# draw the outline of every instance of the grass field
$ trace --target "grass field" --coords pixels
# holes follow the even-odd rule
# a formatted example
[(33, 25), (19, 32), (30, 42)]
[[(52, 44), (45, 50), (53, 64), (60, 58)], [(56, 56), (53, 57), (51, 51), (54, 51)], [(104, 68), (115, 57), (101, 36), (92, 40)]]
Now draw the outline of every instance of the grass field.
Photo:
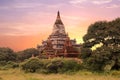
[(114, 75), (108, 74), (99, 74), (86, 71), (83, 72), (83, 71), (78, 72), (74, 74), (46, 74), (32, 73), (25, 73), (22, 71), (18, 69), (10, 69), (8, 70), (0, 70), (0, 80), (120, 80), (120, 75), (112, 74)]

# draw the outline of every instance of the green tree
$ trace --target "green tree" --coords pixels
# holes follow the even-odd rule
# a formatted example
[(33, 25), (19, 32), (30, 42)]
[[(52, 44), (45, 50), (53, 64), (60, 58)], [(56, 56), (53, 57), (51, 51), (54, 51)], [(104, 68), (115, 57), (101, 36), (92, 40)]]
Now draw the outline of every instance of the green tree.
[(9, 48), (1, 47), (0, 50), (0, 61), (15, 61), (16, 59), (16, 55), (13, 50)]
[(17, 52), (18, 58), (16, 58), (20, 61), (24, 61), (24, 60), (29, 58), (33, 56), (31, 55), (38, 56), (39, 55), (39, 51), (37, 49), (33, 48), (30, 48), (19, 52)]
[[(104, 69), (108, 70), (113, 69), (119, 69), (120, 67), (120, 31), (119, 33), (120, 29), (120, 18), (118, 18), (114, 20), (109, 22), (103, 21), (95, 22), (94, 24), (90, 25), (88, 29), (87, 34), (83, 37), (84, 43), (82, 46), (81, 52), (81, 57), (85, 63), (87, 63), (90, 68), (96, 70), (100, 70)], [(91, 49), (97, 45), (99, 45), (102, 44), (99, 48), (96, 48), (96, 50), (93, 50)]]

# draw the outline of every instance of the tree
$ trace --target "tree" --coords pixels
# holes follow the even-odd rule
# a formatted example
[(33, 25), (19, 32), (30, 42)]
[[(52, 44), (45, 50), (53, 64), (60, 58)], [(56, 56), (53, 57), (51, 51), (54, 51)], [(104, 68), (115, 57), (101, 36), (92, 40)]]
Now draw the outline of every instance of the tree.
[(38, 56), (39, 55), (39, 51), (37, 49), (33, 48), (31, 48), (18, 52), (17, 53), (19, 62), (20, 61), (24, 61), (24, 60), (29, 58), (33, 56), (31, 55)]
[(16, 59), (16, 55), (13, 50), (9, 48), (1, 47), (0, 50), (0, 61), (15, 61)]
[[(83, 37), (84, 43), (82, 46), (81, 52), (81, 57), (85, 63), (89, 64), (90, 67), (97, 70), (100, 70), (108, 68), (111, 69), (119, 69), (120, 67), (120, 31), (119, 33), (120, 29), (120, 18), (118, 18), (114, 20), (109, 22), (105, 21), (101, 21), (93, 23), (95, 24), (90, 25), (88, 29), (87, 34)], [(99, 48), (96, 48), (96, 50), (93, 50), (91, 49), (97, 45), (99, 45), (102, 44)], [(95, 67), (96, 65), (97, 67), (97, 68)], [(108, 66), (109, 64), (109, 68)]]

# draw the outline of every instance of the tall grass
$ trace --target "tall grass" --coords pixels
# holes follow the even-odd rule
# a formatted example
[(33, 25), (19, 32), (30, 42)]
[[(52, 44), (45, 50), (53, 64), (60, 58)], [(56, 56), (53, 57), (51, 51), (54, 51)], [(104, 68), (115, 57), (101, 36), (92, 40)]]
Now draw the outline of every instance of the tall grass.
[(89, 71), (80, 71), (76, 73), (72, 74), (67, 75), (69, 74), (45, 74), (31, 73), (26, 73), (21, 70), (18, 68), (16, 69), (1, 70), (0, 71), (0, 80), (120, 80), (120, 76), (119, 75), (120, 71), (112, 71), (112, 72), (105, 75), (106, 74), (98, 73), (93, 73)]

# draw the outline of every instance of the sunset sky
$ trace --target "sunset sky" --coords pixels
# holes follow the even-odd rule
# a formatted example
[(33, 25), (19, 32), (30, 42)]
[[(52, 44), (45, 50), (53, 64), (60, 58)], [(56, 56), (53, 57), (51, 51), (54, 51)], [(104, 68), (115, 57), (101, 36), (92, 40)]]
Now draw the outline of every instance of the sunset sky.
[(78, 43), (84, 42), (82, 41), (82, 37), (86, 34), (88, 26), (96, 21), (105, 20), (110, 21), (108, 20), (112, 20), (118, 17), (120, 17), (120, 0), (0, 0), (0, 47), (9, 47), (15, 50), (16, 51), (23, 50), (27, 48), (36, 47), (37, 44), (41, 44), (42, 39), (43, 40), (46, 40), (49, 35), (52, 31), (53, 25), (56, 19), (58, 9), (60, 11), (61, 17), (63, 22), (65, 26), (66, 32), (68, 32), (69, 35), (71, 39), (72, 39), (76, 38)]

